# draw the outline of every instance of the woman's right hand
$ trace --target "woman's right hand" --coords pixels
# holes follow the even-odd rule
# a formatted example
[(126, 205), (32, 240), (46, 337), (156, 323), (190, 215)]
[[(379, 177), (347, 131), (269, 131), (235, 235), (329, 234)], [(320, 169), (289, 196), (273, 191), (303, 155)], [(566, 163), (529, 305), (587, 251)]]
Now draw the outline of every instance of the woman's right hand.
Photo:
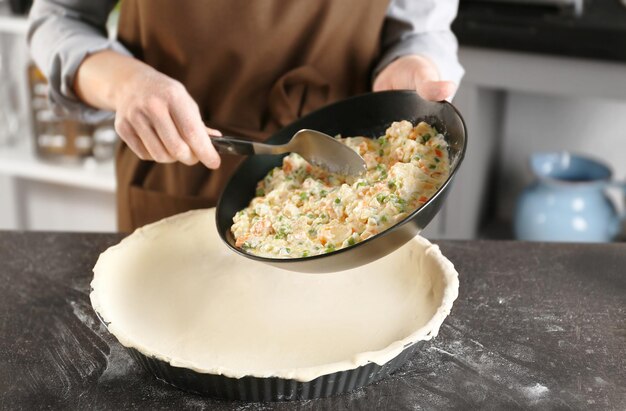
[(191, 165), (201, 162), (210, 169), (219, 168), (220, 158), (207, 135), (221, 135), (219, 131), (206, 128), (202, 120), (198, 106), (182, 84), (138, 60), (110, 51), (103, 51), (87, 57), (80, 66), (75, 79), (75, 91), (82, 100), (95, 107), (116, 111), (115, 129), (125, 143), (143, 160), (152, 160), (162, 163), (180, 162)]

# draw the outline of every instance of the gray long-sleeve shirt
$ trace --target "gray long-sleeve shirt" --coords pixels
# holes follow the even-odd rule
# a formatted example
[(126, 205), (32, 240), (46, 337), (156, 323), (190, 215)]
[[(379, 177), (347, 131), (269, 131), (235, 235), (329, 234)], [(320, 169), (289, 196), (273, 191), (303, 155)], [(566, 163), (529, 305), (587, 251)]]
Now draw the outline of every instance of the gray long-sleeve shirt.
[[(123, 54), (130, 55), (129, 51), (120, 43), (107, 37), (106, 21), (117, 0), (35, 0), (30, 15), (30, 25), (28, 39), (34, 61), (48, 79), (50, 85), (49, 92), (50, 101), (57, 111), (80, 118), (85, 121), (97, 121), (110, 117), (112, 113), (92, 108), (82, 103), (74, 93), (72, 87), (77, 69), (86, 56), (101, 50), (110, 49)], [(437, 65), (442, 79), (459, 82), (464, 72), (457, 59), (457, 41), (449, 27), (456, 14), (459, 0), (392, 0), (388, 9), (382, 35), (382, 56), (374, 71), (375, 75), (392, 61), (404, 55), (416, 54), (428, 57)]]

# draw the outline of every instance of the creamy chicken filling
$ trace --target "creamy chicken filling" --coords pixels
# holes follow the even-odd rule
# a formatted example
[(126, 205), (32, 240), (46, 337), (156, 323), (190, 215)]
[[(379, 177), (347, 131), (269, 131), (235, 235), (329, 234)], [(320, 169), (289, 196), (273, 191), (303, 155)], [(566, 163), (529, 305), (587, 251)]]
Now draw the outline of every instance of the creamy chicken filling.
[(284, 158), (282, 167), (276, 167), (258, 184), (255, 197), (248, 207), (236, 213), (231, 230), (236, 240), (236, 246), (252, 254), (274, 258), (292, 258), (318, 255), (354, 245), (389, 228), (423, 205), (441, 186), (449, 176), (450, 168), (447, 144), (442, 134), (424, 121), (414, 127), (408, 120), (392, 123), (384, 135), (375, 139), (360, 137), (339, 138), (341, 142), (352, 148), (363, 157), (367, 165), (367, 173), (357, 178), (328, 173), (307, 163), (302, 157), (293, 153)]

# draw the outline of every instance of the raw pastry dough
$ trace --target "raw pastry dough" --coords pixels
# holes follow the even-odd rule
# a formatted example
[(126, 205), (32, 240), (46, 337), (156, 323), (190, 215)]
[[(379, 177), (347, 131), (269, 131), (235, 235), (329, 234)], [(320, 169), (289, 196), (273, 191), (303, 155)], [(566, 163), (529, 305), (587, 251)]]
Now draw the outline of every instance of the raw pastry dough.
[(108, 328), (122, 344), (180, 367), (237, 378), (244, 376), (273, 377), (309, 381), (321, 375), (354, 368), (369, 362), (383, 364), (398, 355), (406, 345), (435, 336), (458, 294), (458, 276), (452, 264), (442, 256), (437, 247), (419, 236), (386, 257), (356, 269), (326, 274), (310, 274), (291, 272), (239, 256), (225, 246), (219, 238), (215, 224), (214, 209), (190, 211), (143, 227), (101, 255), (94, 269), (91, 298), (94, 308), (108, 324)]

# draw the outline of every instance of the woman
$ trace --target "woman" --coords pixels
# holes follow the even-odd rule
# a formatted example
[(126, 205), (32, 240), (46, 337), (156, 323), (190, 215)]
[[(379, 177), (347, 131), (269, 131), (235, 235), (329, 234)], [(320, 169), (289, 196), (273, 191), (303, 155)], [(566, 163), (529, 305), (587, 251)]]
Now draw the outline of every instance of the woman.
[(295, 119), (330, 102), (371, 90), (413, 89), (429, 100), (449, 99), (463, 73), (456, 57), (456, 41), (449, 28), (457, 7), (457, 0), (256, 0), (207, 0), (203, 1), (127, 0), (122, 1), (117, 41), (107, 40), (105, 22), (116, 0), (36, 0), (33, 6), (28, 38), (35, 61), (50, 81), (50, 99), (57, 109), (90, 122), (115, 114), (115, 128), (123, 141), (116, 155), (119, 230), (127, 231), (178, 212), (215, 205), (222, 187), (242, 159), (218, 156), (206, 134), (225, 134), (261, 140)]

